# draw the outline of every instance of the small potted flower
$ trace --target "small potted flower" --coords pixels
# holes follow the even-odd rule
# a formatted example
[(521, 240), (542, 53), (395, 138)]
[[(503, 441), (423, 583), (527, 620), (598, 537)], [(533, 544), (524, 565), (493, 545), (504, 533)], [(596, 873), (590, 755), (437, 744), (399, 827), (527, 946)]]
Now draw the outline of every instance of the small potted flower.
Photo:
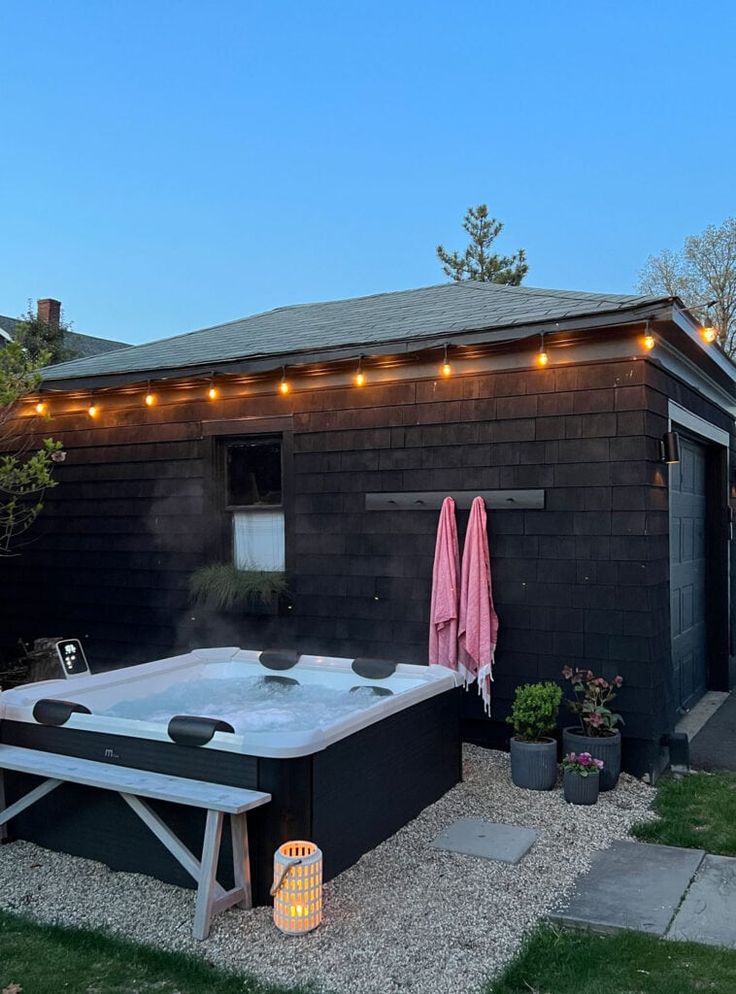
[(600, 779), (604, 764), (602, 760), (593, 757), (587, 752), (578, 753), (570, 752), (564, 758), (562, 763), (563, 771), (563, 789), (566, 802), (579, 805), (595, 805), (598, 799)]
[(557, 781), (557, 744), (554, 735), (562, 693), (558, 685), (548, 682), (521, 686), (517, 688), (511, 714), (506, 721), (513, 726), (515, 733), (510, 742), (512, 780), (515, 786), (534, 790), (551, 790)]
[(572, 686), (573, 698), (566, 701), (569, 710), (580, 718), (580, 725), (563, 728), (563, 753), (588, 752), (594, 757), (603, 760), (605, 765), (600, 778), (600, 791), (612, 790), (617, 784), (621, 767), (621, 735), (616, 726), (624, 721), (621, 716), (611, 710), (610, 705), (624, 681), (619, 674), (610, 682), (588, 669), (574, 669), (565, 665), (561, 674)]

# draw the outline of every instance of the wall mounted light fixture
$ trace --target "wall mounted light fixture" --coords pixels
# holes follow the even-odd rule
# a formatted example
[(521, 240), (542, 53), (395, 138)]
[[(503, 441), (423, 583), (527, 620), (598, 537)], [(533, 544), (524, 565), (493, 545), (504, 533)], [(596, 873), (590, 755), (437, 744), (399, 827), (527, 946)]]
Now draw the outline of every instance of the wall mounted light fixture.
[(680, 463), (680, 447), (679, 434), (675, 431), (668, 431), (663, 436), (660, 443), (661, 449), (661, 457), (662, 461), (668, 464)]

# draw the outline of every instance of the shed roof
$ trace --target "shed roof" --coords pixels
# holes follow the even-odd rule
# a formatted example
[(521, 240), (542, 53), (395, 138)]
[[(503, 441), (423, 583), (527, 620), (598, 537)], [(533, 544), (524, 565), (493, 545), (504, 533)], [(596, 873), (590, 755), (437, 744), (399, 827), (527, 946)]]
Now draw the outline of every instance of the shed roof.
[(147, 373), (153, 376), (167, 370), (198, 367), (268, 356), (281, 358), (312, 351), (326, 352), (342, 347), (367, 348), (372, 345), (451, 337), (464, 332), (541, 323), (620, 312), (661, 301), (662, 297), (610, 294), (515, 287), (484, 282), (466, 281), (334, 301), (287, 306), (216, 326), (49, 367), (44, 373), (45, 382)]

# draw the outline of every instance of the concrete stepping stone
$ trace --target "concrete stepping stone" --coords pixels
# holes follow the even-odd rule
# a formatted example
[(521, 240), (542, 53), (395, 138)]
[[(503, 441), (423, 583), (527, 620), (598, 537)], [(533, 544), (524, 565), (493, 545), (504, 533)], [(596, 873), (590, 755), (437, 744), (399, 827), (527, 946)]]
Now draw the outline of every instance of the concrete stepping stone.
[(433, 848), (449, 851), (512, 864), (518, 863), (531, 847), (538, 837), (537, 831), (515, 825), (493, 823), (477, 819), (461, 819), (451, 825), (436, 837), (431, 844)]
[(705, 855), (692, 884), (674, 919), (667, 935), (667, 939), (680, 940), (736, 948), (736, 858), (713, 855)]
[(552, 913), (551, 918), (563, 925), (587, 927), (602, 931), (633, 930), (661, 936), (665, 934), (704, 856), (704, 851), (618, 840), (610, 848), (594, 854), (591, 870), (577, 881), (575, 891), (565, 909)]

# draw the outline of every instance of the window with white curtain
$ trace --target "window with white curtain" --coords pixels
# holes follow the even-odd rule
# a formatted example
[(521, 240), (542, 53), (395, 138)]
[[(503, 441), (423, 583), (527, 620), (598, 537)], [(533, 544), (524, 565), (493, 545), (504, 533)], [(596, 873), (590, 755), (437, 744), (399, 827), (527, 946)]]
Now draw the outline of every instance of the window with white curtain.
[(232, 553), (235, 566), (244, 570), (285, 571), (285, 526), (282, 502), (282, 462), (281, 439), (271, 437), (255, 437), (227, 443), (226, 451), (227, 508), (232, 518)]

